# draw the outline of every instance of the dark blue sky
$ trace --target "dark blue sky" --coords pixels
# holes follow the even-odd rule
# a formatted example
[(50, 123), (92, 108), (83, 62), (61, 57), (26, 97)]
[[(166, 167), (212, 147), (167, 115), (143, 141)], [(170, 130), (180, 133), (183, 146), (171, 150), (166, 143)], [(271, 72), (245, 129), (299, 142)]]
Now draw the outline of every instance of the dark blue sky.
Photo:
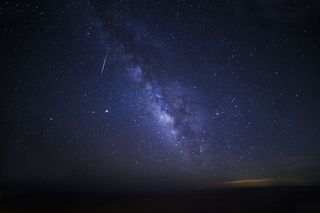
[(2, 118), (1, 126), (4, 138), (0, 146), (0, 183), (38, 184), (46, 186), (99, 187), (107, 189), (140, 186), (189, 186), (206, 188), (241, 180), (268, 180), (276, 184), (314, 184), (319, 182), (320, 150), (319, 140), (320, 112), (319, 94), (320, 90), (320, 69), (319, 3), (314, 1), (108, 1), (6, 1), (0, 3), (1, 29), (2, 97), (1, 104)]

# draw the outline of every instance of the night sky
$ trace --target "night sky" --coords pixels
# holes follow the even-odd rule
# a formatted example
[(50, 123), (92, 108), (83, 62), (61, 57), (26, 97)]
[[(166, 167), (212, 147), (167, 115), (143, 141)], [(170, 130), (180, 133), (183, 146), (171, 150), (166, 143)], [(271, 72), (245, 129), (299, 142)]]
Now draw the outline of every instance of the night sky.
[(111, 189), (127, 189), (146, 187), (186, 188), (191, 189), (257, 184), (311, 185), (320, 183), (320, 7), (319, 1), (260, 0), (226, 1), (115, 1), (83, 0), (75, 1), (52, 0), (48, 1), (0, 1), (1, 95), (0, 185), (32, 185), (55, 188), (63, 187)]

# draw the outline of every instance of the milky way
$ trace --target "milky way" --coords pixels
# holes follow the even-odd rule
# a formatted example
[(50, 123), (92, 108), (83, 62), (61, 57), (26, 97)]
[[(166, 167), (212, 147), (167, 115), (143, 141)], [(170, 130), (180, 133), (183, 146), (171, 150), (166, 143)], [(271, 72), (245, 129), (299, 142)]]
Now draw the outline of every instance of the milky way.
[(187, 89), (183, 88), (180, 84), (172, 86), (159, 85), (157, 81), (145, 78), (142, 68), (138, 65), (135, 66), (127, 69), (129, 75), (134, 83), (138, 84), (143, 101), (142, 102), (148, 111), (152, 114), (154, 119), (156, 119), (163, 130), (162, 134), (169, 136), (168, 142), (168, 146), (170, 146), (176, 151), (182, 155), (190, 157), (190, 155), (198, 155), (203, 152), (205, 144), (202, 138), (204, 131), (199, 108), (192, 98), (192, 94)]
[[(161, 135), (160, 137), (165, 139), (165, 146), (170, 150), (181, 158), (187, 161), (193, 161), (195, 158), (200, 159), (207, 146), (205, 139), (206, 130), (203, 115), (205, 111), (204, 106), (200, 103), (199, 95), (196, 89), (189, 86), (185, 86), (183, 81), (175, 79), (169, 79), (163, 80), (164, 78), (160, 72), (155, 74), (162, 69), (155, 68), (154, 63), (149, 60), (154, 56), (158, 60), (164, 60), (162, 50), (158, 45), (159, 41), (152, 38), (152, 34), (149, 33), (127, 16), (116, 15), (118, 18), (114, 18), (116, 11), (110, 10), (107, 14), (110, 16), (105, 26), (106, 34), (111, 36), (112, 40), (111, 42), (113, 47), (119, 50), (115, 56), (120, 58), (120, 67), (126, 71), (121, 74), (123, 79), (128, 76), (132, 84), (136, 85), (137, 93), (137, 98), (141, 108), (150, 114), (149, 120), (155, 120), (159, 128), (156, 132)], [(104, 24), (106, 19), (104, 15), (103, 18), (97, 19)], [(150, 52), (150, 54), (145, 53)]]

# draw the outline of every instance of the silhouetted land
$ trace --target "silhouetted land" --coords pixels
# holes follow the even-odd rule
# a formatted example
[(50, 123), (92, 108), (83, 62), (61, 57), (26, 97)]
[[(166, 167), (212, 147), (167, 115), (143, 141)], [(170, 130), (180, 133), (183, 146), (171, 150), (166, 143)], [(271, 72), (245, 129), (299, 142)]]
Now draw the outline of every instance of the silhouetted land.
[(35, 192), (5, 193), (1, 195), (0, 204), (0, 212), (98, 212), (227, 212), (302, 212), (320, 212), (320, 187), (271, 187), (269, 188), (254, 188), (222, 189), (199, 191), (161, 192), (153, 193), (113, 193), (47, 192)]

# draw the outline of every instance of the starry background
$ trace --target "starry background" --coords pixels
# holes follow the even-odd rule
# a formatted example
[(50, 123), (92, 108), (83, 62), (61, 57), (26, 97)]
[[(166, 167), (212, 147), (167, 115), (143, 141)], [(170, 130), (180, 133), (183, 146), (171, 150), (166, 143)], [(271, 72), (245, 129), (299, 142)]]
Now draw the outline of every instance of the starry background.
[(57, 188), (62, 187), (113, 189), (125, 189), (138, 187), (181, 187), (190, 189), (223, 186), (243, 180), (266, 180), (270, 183), (293, 184), (318, 184), (320, 179), (320, 134), (320, 71), (320, 21), (318, 1), (249, 1), (105, 1), (91, 0), (67, 1), (52, 0), (48, 1), (0, 1), (1, 35), (0, 39), (1, 59), (1, 108), (0, 179), (1, 185), (32, 185)]

